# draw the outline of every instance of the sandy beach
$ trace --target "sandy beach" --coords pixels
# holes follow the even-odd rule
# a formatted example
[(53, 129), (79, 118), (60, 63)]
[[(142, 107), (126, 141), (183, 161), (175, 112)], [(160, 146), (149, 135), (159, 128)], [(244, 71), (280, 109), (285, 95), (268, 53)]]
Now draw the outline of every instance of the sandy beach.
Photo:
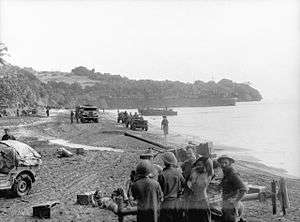
[[(130, 171), (134, 169), (142, 152), (152, 145), (124, 136), (122, 132), (127, 130), (124, 126), (119, 124), (107, 113), (102, 113), (99, 123), (77, 124), (70, 124), (69, 113), (58, 112), (49, 117), (4, 118), (0, 118), (0, 129), (10, 127), (17, 139), (30, 145), (41, 154), (43, 163), (39, 169), (38, 178), (29, 195), (22, 198), (12, 198), (2, 193), (0, 197), (0, 221), (38, 221), (32, 217), (32, 206), (47, 201), (56, 200), (61, 203), (52, 209), (52, 218), (46, 221), (117, 221), (117, 217), (111, 211), (76, 204), (76, 195), (98, 188), (108, 195), (115, 189), (124, 186), (125, 182), (129, 177)], [(287, 183), (291, 204), (286, 216), (282, 218), (280, 210), (276, 215), (272, 215), (272, 207), (270, 199), (263, 203), (257, 201), (245, 202), (246, 210), (246, 218), (256, 219), (260, 221), (300, 221), (300, 180), (289, 177)], [(244, 180), (251, 184), (266, 186), (269, 191), (272, 179), (278, 180), (280, 176), (285, 176), (284, 171), (266, 166), (250, 159), (248, 160), (237, 160), (235, 165)], [(56, 152), (57, 148), (63, 147), (62, 143), (56, 144), (57, 140), (67, 142), (64, 147), (71, 151), (75, 151), (71, 148), (77, 144), (90, 146), (84, 155), (75, 155), (69, 158), (56, 158)], [(153, 131), (148, 132), (142, 131), (133, 131), (136, 135), (163, 143), (163, 137), (160, 131)], [(167, 146), (181, 147), (185, 141), (178, 135), (170, 135)], [(231, 147), (215, 147), (215, 151), (230, 152)], [(155, 161), (161, 165), (159, 155)], [(134, 221), (132, 217), (124, 221)], [(111, 148), (104, 151), (103, 148)]]

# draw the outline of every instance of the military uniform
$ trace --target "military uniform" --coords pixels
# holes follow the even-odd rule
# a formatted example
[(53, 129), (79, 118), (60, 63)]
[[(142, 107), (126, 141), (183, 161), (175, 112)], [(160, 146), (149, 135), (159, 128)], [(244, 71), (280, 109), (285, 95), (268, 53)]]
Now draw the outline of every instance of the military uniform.
[(209, 182), (209, 177), (208, 175), (204, 170), (203, 173), (200, 167), (196, 167), (192, 169), (191, 174), (187, 183), (187, 188), (188, 186), (189, 191), (185, 197), (185, 201), (187, 210), (186, 212), (187, 216), (186, 221), (189, 222), (199, 222), (197, 221), (206, 222), (210, 222), (211, 220), (211, 216), (207, 194), (207, 189)]
[(161, 123), (162, 128), (164, 132), (164, 135), (167, 135), (168, 133), (168, 128), (169, 130), (168, 123), (169, 123), (167, 119), (165, 118), (164, 118)]
[(182, 215), (180, 215), (181, 211), (179, 210), (180, 200), (180, 195), (182, 191), (184, 182), (184, 179), (181, 173), (179, 173), (178, 169), (172, 166), (170, 166), (165, 168), (159, 176), (158, 181), (162, 189), (164, 196), (164, 200), (161, 206), (161, 216), (160, 214), (161, 221), (166, 222), (180, 221)]
[(163, 195), (161, 188), (158, 182), (148, 177), (151, 171), (152, 166), (150, 161), (146, 160), (142, 160), (138, 165), (136, 171), (137, 175), (137, 179), (132, 185), (131, 189), (133, 197), (137, 200), (137, 222), (158, 222), (158, 217), (159, 205)]
[(223, 173), (224, 175), (220, 185), (221, 185), (222, 189), (222, 193), (223, 205), (222, 209), (224, 217), (224, 221), (229, 222), (233, 221), (234, 222), (240, 215), (243, 208), (243, 204), (239, 201), (238, 204), (237, 209), (235, 208), (233, 203), (236, 199), (237, 195), (241, 192), (246, 192), (247, 188), (241, 179), (239, 175), (234, 169), (234, 168), (230, 166), (225, 169), (223, 169)]
[(75, 112), (71, 111), (70, 115), (71, 125), (73, 122), (74, 113)]

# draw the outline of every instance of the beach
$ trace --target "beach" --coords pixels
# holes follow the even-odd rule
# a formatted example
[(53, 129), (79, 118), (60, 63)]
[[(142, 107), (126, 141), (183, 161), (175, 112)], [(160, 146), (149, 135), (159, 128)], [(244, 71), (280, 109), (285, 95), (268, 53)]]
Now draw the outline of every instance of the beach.
[[(148, 131), (130, 131), (122, 125), (118, 124), (111, 113), (102, 113), (98, 123), (76, 124), (70, 124), (69, 111), (52, 111), (49, 118), (44, 117), (0, 118), (0, 128), (9, 127), (18, 140), (27, 143), (41, 154), (43, 162), (38, 173), (38, 178), (29, 195), (19, 198), (11, 198), (2, 193), (0, 199), (0, 221), (38, 221), (32, 217), (32, 206), (41, 203), (49, 201), (57, 201), (61, 203), (53, 208), (51, 218), (47, 221), (117, 221), (117, 216), (110, 211), (95, 207), (76, 205), (76, 195), (99, 189), (109, 196), (114, 189), (124, 186), (126, 181), (138, 162), (139, 155), (152, 145), (122, 135), (124, 131), (129, 131), (136, 135), (165, 144), (162, 132), (158, 129)], [(291, 204), (286, 216), (282, 218), (280, 210), (276, 215), (272, 215), (272, 207), (270, 199), (263, 203), (256, 201), (245, 202), (246, 217), (263, 221), (300, 221), (300, 180), (288, 176), (287, 183)], [(235, 161), (235, 166), (244, 180), (250, 184), (265, 186), (270, 190), (270, 184), (273, 179), (277, 180), (282, 176), (286, 176), (285, 171), (267, 166), (252, 158)], [(57, 158), (57, 148), (64, 147), (73, 152), (77, 145), (88, 146), (84, 155), (75, 155), (69, 158)], [(181, 137), (179, 133), (172, 132), (168, 137), (166, 145), (176, 147), (183, 146), (186, 141), (186, 137)], [(215, 151), (229, 152), (240, 148), (224, 146), (216, 146)], [(159, 155), (154, 161), (162, 165)], [(132, 216), (124, 221), (134, 221)]]

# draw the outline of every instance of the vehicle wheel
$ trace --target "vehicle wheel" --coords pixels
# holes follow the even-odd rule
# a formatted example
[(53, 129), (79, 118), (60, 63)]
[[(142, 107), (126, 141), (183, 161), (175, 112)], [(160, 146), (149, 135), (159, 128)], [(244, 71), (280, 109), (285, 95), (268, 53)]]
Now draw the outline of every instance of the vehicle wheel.
[(32, 186), (32, 181), (29, 175), (27, 174), (22, 174), (17, 177), (13, 185), (12, 190), (15, 195), (20, 197), (28, 194)]
[(95, 123), (98, 123), (100, 121), (97, 119), (95, 119)]
[(145, 127), (145, 131), (148, 131), (148, 127)]

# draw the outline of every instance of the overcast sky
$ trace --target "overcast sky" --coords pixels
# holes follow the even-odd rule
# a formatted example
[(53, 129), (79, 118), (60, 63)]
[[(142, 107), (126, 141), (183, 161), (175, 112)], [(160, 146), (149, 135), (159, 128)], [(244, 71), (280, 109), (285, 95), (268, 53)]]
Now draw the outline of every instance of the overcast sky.
[(272, 99), (276, 98), (285, 99), (289, 98), (296, 99), (299, 94), (300, 78), (300, 1), (279, 0), (248, 0), (174, 1), (170, 0), (154, 1), (102, 1), (92, 0), (74, 1), (70, 0), (60, 1), (27, 1), (0, 0), (1, 14), (1, 41), (8, 45), (10, 55), (9, 62), (21, 66), (32, 67), (37, 70), (53, 70), (68, 71), (77, 66), (82, 65), (100, 72), (106, 72), (120, 75), (135, 79), (176, 80), (187, 82), (193, 82), (199, 80), (207, 81), (213, 79), (217, 81), (223, 78), (228, 78), (238, 82), (250, 81), (263, 95), (264, 99)]

